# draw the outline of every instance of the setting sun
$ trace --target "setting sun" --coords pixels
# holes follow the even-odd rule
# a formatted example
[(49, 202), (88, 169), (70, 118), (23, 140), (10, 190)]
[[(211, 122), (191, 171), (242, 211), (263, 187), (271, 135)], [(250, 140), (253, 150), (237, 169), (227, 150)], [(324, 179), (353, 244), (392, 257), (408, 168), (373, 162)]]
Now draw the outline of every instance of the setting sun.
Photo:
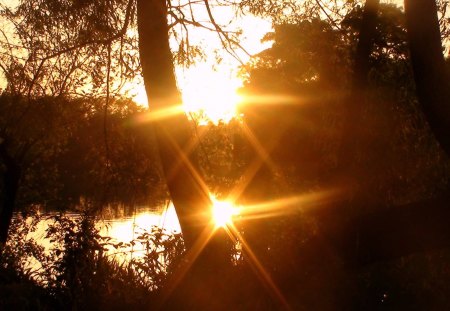
[(238, 214), (238, 210), (236, 206), (235, 206), (230, 202), (224, 201), (220, 201), (213, 198), (212, 216), (216, 228), (223, 227), (232, 224), (232, 217)]
[[(209, 73), (196, 69), (186, 74), (185, 78), (180, 82), (181, 87), (184, 111), (188, 114), (198, 114), (201, 123), (210, 121), (217, 124), (219, 121), (228, 122), (237, 115), (237, 107), (241, 100), (240, 96), (237, 94), (237, 90), (240, 86), (242, 82), (238, 78), (217, 73)], [(133, 98), (137, 103), (143, 106), (147, 106), (147, 99), (145, 89), (142, 85), (134, 88)]]
[[(237, 116), (237, 106), (242, 103), (242, 99), (237, 93), (243, 82), (238, 76), (239, 66), (248, 61), (250, 55), (254, 55), (271, 46), (272, 42), (261, 42), (261, 38), (268, 32), (272, 30), (272, 22), (249, 15), (242, 18), (236, 25), (231, 26), (244, 29), (241, 39), (241, 45), (245, 47), (246, 52), (236, 48), (235, 53), (239, 56), (240, 61), (228, 53), (221, 53), (219, 62), (216, 58), (214, 50), (223, 46), (217, 35), (203, 29), (192, 30), (191, 43), (205, 47), (205, 52), (207, 56), (188, 68), (179, 67), (175, 68), (178, 86), (182, 94), (183, 106), (186, 113), (199, 117), (199, 122), (204, 123), (210, 121), (217, 124), (221, 120), (226, 123)], [(147, 106), (148, 102), (142, 79), (137, 79), (134, 84), (124, 88), (129, 91), (132, 98), (140, 105)], [(231, 11), (221, 17), (232, 16)]]
[(195, 88), (191, 88), (183, 93), (183, 102), (184, 108), (187, 113), (202, 113), (204, 114), (203, 118), (214, 123), (218, 123), (221, 120), (228, 123), (232, 118), (236, 116), (236, 108), (239, 101), (239, 97), (236, 93), (235, 89), (230, 88), (222, 88), (216, 84), (202, 90), (196, 90)]
[(242, 81), (237, 75), (237, 68), (231, 64), (223, 63), (213, 69), (210, 63), (204, 62), (187, 69), (177, 69), (177, 79), (182, 96), (184, 110), (186, 113), (196, 115), (199, 119), (200, 123), (210, 121), (217, 124), (221, 120), (227, 123), (234, 117), (236, 117), (237, 107), (241, 100), (236, 91), (242, 86)]

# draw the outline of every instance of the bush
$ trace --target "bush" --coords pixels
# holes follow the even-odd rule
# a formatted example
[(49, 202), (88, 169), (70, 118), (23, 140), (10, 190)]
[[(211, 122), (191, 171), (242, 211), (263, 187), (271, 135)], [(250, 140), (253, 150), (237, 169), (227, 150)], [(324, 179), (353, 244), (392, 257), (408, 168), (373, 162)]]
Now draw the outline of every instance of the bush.
[[(116, 310), (146, 308), (155, 304), (156, 297), (170, 274), (179, 261), (184, 250), (183, 241), (180, 234), (170, 234), (160, 228), (154, 227), (149, 231), (143, 230), (137, 238), (129, 243), (116, 243), (109, 237), (100, 236), (95, 217), (87, 215), (72, 217), (61, 215), (45, 217), (33, 212), (33, 215), (16, 217), (12, 225), (9, 240), (2, 250), (0, 260), (0, 287), (6, 292), (14, 293), (0, 298), (0, 309), (29, 310), (38, 308), (44, 310)], [(38, 225), (43, 222), (48, 224), (43, 244), (50, 243), (50, 248), (39, 245), (34, 238)], [(123, 260), (117, 253), (128, 254), (131, 260)], [(140, 253), (133, 249), (135, 245), (142, 245)]]

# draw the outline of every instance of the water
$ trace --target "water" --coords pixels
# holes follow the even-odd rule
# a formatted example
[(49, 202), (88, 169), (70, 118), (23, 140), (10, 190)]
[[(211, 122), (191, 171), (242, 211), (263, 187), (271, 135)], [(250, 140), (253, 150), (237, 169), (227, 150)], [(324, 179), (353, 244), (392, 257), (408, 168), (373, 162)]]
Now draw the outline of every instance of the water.
[(136, 232), (142, 230), (150, 230), (152, 226), (157, 226), (167, 230), (169, 232), (181, 232), (180, 226), (173, 204), (169, 204), (168, 206), (162, 206), (158, 209), (150, 207), (138, 207), (132, 215), (123, 215), (120, 217), (107, 217), (111, 215), (104, 215), (103, 220), (98, 223), (100, 227), (100, 233), (103, 235), (108, 236), (120, 242), (128, 242), (134, 239)]
[[(97, 221), (96, 226), (99, 230), (100, 235), (111, 238), (111, 242), (116, 243), (128, 243), (135, 239), (139, 234), (145, 231), (149, 232), (154, 226), (162, 228), (168, 233), (177, 233), (181, 232), (180, 225), (173, 204), (168, 204), (156, 207), (144, 206), (136, 207), (131, 210), (125, 207), (117, 208), (106, 208), (102, 213)], [(51, 216), (56, 216), (55, 211), (43, 214), (34, 231), (29, 232), (26, 238), (35, 240), (38, 244), (44, 246), (47, 251), (56, 245), (46, 238), (47, 230), (54, 220)], [(138, 245), (126, 248), (122, 247), (119, 251), (111, 246), (107, 247), (109, 255), (114, 256), (118, 261), (126, 260), (132, 256), (139, 256), (142, 252), (142, 246)], [(74, 219), (81, 217), (80, 213), (69, 212), (64, 214), (67, 218)]]

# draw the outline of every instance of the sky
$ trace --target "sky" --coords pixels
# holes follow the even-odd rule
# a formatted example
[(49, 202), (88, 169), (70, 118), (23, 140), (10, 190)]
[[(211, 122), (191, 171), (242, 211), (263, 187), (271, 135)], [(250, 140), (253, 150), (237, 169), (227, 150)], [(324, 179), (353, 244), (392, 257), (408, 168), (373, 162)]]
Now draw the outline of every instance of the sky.
[[(179, 86), (183, 94), (185, 110), (194, 112), (203, 109), (212, 121), (216, 122), (220, 119), (227, 121), (236, 114), (236, 107), (240, 100), (236, 90), (243, 84), (237, 74), (240, 62), (225, 52), (222, 52), (223, 61), (219, 65), (215, 64), (214, 56), (202, 61), (189, 69), (177, 68), (176, 72)], [(229, 24), (227, 29), (232, 30), (242, 28), (241, 44), (252, 56), (271, 46), (271, 42), (261, 43), (262, 37), (272, 30), (272, 24), (270, 20), (247, 15), (230, 22), (233, 17), (233, 9), (221, 7), (213, 11), (216, 19), (222, 24)], [(192, 29), (193, 44), (198, 42), (204, 45), (211, 56), (213, 50), (221, 47), (220, 42), (216, 34), (204, 30)], [(147, 102), (144, 89), (140, 86), (140, 90), (135, 100), (145, 105)], [(249, 56), (242, 51), (236, 50), (243, 63), (249, 60)], [(399, 5), (403, 4), (403, 0), (382, 0), (381, 2), (393, 3)], [(202, 16), (202, 8), (198, 7), (198, 13)], [(202, 17), (207, 19), (207, 15)]]
[[(203, 46), (205, 54), (205, 58), (197, 61), (197, 63), (189, 68), (176, 67), (178, 85), (183, 95), (185, 110), (190, 111), (197, 111), (202, 108), (214, 122), (221, 118), (226, 120), (231, 118), (235, 113), (236, 106), (240, 100), (236, 92), (243, 82), (237, 76), (240, 63), (248, 61), (250, 56), (240, 49), (235, 50), (241, 60), (236, 60), (233, 56), (222, 50), (220, 54), (221, 61), (218, 65), (215, 51), (221, 50), (221, 44), (217, 34), (208, 30), (196, 28), (189, 28), (190, 44)], [(240, 38), (240, 43), (251, 56), (271, 46), (271, 42), (261, 43), (262, 37), (273, 29), (270, 21), (247, 15), (234, 18), (235, 12), (231, 7), (212, 7), (215, 20), (222, 25), (226, 25), (223, 29), (232, 31), (242, 29), (242, 34)], [(140, 105), (148, 106), (144, 87), (140, 78), (127, 85), (127, 91)], [(205, 21), (209, 20), (203, 3), (199, 3), (194, 9), (195, 18), (199, 21)], [(0, 0), (0, 2), (10, 5), (18, 0)], [(401, 0), (384, 0), (391, 3), (402, 4)], [(177, 2), (186, 2), (186, 0), (173, 0)], [(0, 87), (5, 87), (3, 82)], [(176, 46), (173, 40), (172, 45)]]
[[(223, 51), (218, 35), (214, 32), (190, 26), (189, 33), (189, 38), (192, 45), (201, 45), (204, 49), (205, 57), (189, 68), (176, 67), (178, 85), (183, 94), (183, 99), (186, 111), (195, 111), (206, 108), (213, 119), (230, 118), (234, 115), (235, 106), (239, 100), (235, 91), (241, 86), (242, 81), (237, 77), (240, 61), (244, 63), (249, 60), (249, 55), (240, 49), (235, 50), (240, 60)], [(248, 15), (235, 18), (235, 11), (229, 7), (213, 7), (213, 0), (210, 0), (214, 17), (219, 25), (225, 25), (223, 29), (229, 31), (243, 30), (239, 42), (251, 56), (270, 46), (270, 42), (263, 45), (260, 41), (264, 35), (272, 29), (270, 21)], [(135, 101), (144, 106), (148, 105), (144, 87), (141, 79), (137, 78), (136, 80), (128, 84), (124, 91), (131, 95)], [(205, 21), (209, 20), (204, 4), (200, 3), (194, 7), (194, 13), (197, 21)], [(19, 0), (0, 0), (0, 3), (12, 7), (16, 5)], [(1, 79), (0, 88), (4, 88), (6, 84), (5, 80)], [(187, 0), (173, 0), (173, 3), (183, 3)], [(176, 49), (176, 41), (172, 40), (172, 46)], [(220, 64), (216, 63), (218, 55), (221, 59)]]
[[(245, 51), (236, 48), (239, 60), (222, 49), (220, 39), (216, 33), (203, 29), (191, 28), (189, 35), (191, 44), (203, 46), (206, 58), (199, 60), (189, 68), (176, 67), (176, 72), (178, 85), (183, 95), (183, 103), (187, 111), (193, 112), (203, 109), (214, 122), (221, 118), (227, 120), (234, 116), (236, 107), (239, 100), (236, 90), (242, 85), (242, 81), (238, 77), (239, 66), (249, 60), (250, 56), (256, 54), (269, 47), (271, 43), (261, 43), (262, 37), (272, 30), (271, 22), (251, 15), (241, 16), (233, 21), (234, 13), (232, 8), (219, 7), (213, 10), (214, 16), (217, 22), (223, 25), (227, 25), (224, 29), (232, 31), (241, 30), (240, 42)], [(140, 83), (136, 87), (134, 100), (143, 105), (147, 105), (144, 86)], [(200, 12), (196, 18), (207, 20), (208, 16), (203, 16), (202, 8), (198, 7), (196, 12)], [(217, 64), (216, 51), (220, 53), (221, 62)]]

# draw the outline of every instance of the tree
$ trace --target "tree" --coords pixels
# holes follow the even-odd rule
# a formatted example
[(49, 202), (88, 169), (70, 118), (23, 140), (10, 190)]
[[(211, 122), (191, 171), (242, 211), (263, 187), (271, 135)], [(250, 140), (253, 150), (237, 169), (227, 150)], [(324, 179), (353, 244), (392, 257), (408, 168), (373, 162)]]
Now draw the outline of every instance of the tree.
[(182, 109), (181, 95), (177, 87), (171, 51), (169, 45), (169, 28), (167, 18), (168, 9), (166, 1), (147, 1), (139, 0), (137, 4), (137, 18), (139, 37), (139, 49), (143, 75), (149, 102), (155, 110), (175, 111), (176, 114), (155, 122), (154, 126), (167, 183), (183, 232), (187, 247), (192, 247), (210, 219), (205, 218), (205, 213), (210, 209), (211, 205), (208, 191), (199, 175), (199, 170), (194, 157), (190, 128), (187, 117), (181, 113)]
[[(1, 144), (2, 178), (3, 189), (2, 194), (0, 236), (2, 243), (6, 242), (9, 227), (20, 189), (24, 193), (20, 194), (22, 201), (27, 201), (27, 195), (32, 197), (33, 183), (38, 179), (40, 184), (49, 187), (44, 191), (39, 192), (48, 194), (55, 191), (54, 166), (51, 159), (60, 152), (70, 130), (70, 123), (64, 117), (64, 111), (59, 104), (61, 99), (44, 98), (29, 100), (23, 97), (3, 94), (0, 97), (0, 109), (1, 113), (0, 122), (1, 136), (3, 140)], [(36, 203), (36, 195), (30, 202)], [(30, 188), (26, 191), (24, 185)], [(25, 115), (24, 110), (28, 111)]]
[[(198, 226), (198, 221), (205, 218), (211, 204), (208, 193), (199, 177), (200, 171), (196, 166), (193, 152), (186, 150), (191, 142), (190, 133), (190, 126), (186, 117), (181, 111), (181, 97), (176, 85), (172, 52), (169, 47), (169, 32), (181, 31), (182, 36), (174, 36), (179, 42), (178, 59), (190, 63), (198, 52), (195, 47), (190, 45), (187, 30), (192, 26), (205, 28), (217, 32), (225, 47), (238, 44), (234, 34), (223, 31), (219, 24), (215, 22), (208, 0), (202, 3), (209, 17), (209, 22), (197, 22), (192, 10), (188, 14), (184, 5), (177, 5), (153, 1), (149, 3), (129, 1), (104, 1), (93, 3), (81, 1), (62, 1), (44, 0), (37, 2), (23, 0), (14, 10), (3, 6), (3, 15), (14, 27), (16, 37), (12, 39), (5, 33), (4, 48), (9, 52), (5, 54), (3, 69), (8, 81), (8, 91), (22, 94), (27, 93), (28, 97), (49, 92), (53, 94), (86, 94), (84, 85), (93, 84), (94, 95), (106, 95), (105, 116), (107, 112), (109, 96), (115, 95), (110, 90), (116, 83), (120, 86), (138, 74), (137, 68), (141, 65), (150, 104), (153, 109), (173, 109), (179, 115), (155, 122), (155, 130), (169, 187), (186, 239), (187, 247), (191, 246), (204, 225)], [(19, 38), (19, 51), (29, 57), (16, 57), (12, 51), (17, 46), (11, 42)], [(17, 72), (21, 72), (24, 77), (13, 80)], [(128, 31), (137, 24), (138, 28), (136, 32)], [(137, 43), (137, 33), (139, 33), (139, 47)], [(139, 48), (140, 58), (135, 52)]]
[[(450, 246), (450, 232), (447, 227), (442, 221), (448, 213), (445, 203), (448, 199), (448, 189), (435, 198), (407, 204), (395, 210), (386, 210), (381, 207), (370, 213), (360, 213), (353, 216), (353, 220), (329, 234), (335, 237), (339, 236), (339, 231), (342, 236), (334, 241), (352, 265), (371, 263), (406, 255), (414, 252), (430, 250)], [(449, 80), (446, 72), (441, 43), (436, 5), (435, 1), (411, 1), (405, 0), (406, 25), (408, 32), (410, 59), (413, 68), (418, 100), (422, 105), (422, 109), (435, 136), (448, 156), (448, 137), (449, 127), (450, 105), (448, 105), (448, 86)], [(377, 1), (366, 1), (365, 14), (367, 21), (366, 25), (362, 23), (356, 57), (354, 77), (354, 86), (360, 86), (352, 92), (359, 92), (367, 88), (367, 82), (369, 71), (368, 64), (371, 38), (373, 38), (374, 20), (378, 5)], [(371, 201), (363, 198), (363, 202), (356, 202), (356, 208), (361, 209)], [(353, 115), (352, 119), (361, 118), (362, 114), (360, 108)], [(390, 240), (381, 247), (378, 246), (381, 240)], [(363, 135), (362, 139), (366, 139), (367, 135)], [(426, 213), (428, 219), (423, 219)]]
[(415, 1), (405, 0), (405, 10), (412, 67), (414, 72), (414, 76), (418, 98), (422, 106), (423, 111), (435, 136), (448, 155), (450, 155), (450, 112), (450, 91), (448, 75), (442, 51), (442, 47), (436, 1), (432, 0)]
[[(450, 231), (444, 221), (448, 216), (448, 209), (445, 203), (448, 199), (448, 188), (443, 193), (439, 193), (436, 198), (414, 202), (394, 211), (383, 211), (362, 215), (348, 225), (346, 234), (346, 238), (352, 235), (357, 236), (361, 246), (353, 259), (364, 263), (387, 259), (415, 252), (450, 247)], [(417, 97), (421, 105), (422, 110), (435, 137), (444, 151), (449, 155), (450, 142), (449, 137), (450, 127), (449, 80), (442, 51), (442, 46), (436, 1), (413, 1), (405, 0), (405, 10), (411, 66), (413, 70)], [(389, 238), (389, 242), (379, 248), (379, 241)], [(361, 228), (359, 232), (349, 228), (353, 227)], [(360, 81), (364, 78), (360, 77)]]
[(0, 154), (2, 158), (5, 168), (3, 174), (3, 188), (2, 203), (0, 207), (0, 244), (5, 244), (8, 236), (9, 225), (11, 221), (16, 199), (18, 187), (21, 175), (21, 169), (14, 159), (11, 157), (6, 149), (6, 142), (2, 141), (0, 148)]
[[(49, 143), (45, 138), (45, 131), (54, 131), (50, 122), (41, 122), (41, 114), (33, 115), (39, 111), (35, 101), (45, 101), (45, 95), (58, 96), (60, 101), (65, 96), (83, 93), (86, 81), (92, 83), (93, 93), (102, 93), (102, 70), (108, 63), (100, 60), (112, 51), (107, 48), (109, 43), (123, 34), (123, 29), (119, 29), (110, 39), (109, 34), (121, 26), (118, 21), (110, 16), (102, 19), (96, 19), (105, 8), (104, 3), (100, 3), (97, 8), (81, 2), (42, 1), (38, 2), (22, 1), (13, 10), (1, 3), (1, 16), (6, 26), (2, 33), (3, 39), (0, 43), (3, 52), (0, 58), (0, 67), (7, 83), (2, 99), (3, 116), (9, 119), (2, 123), (0, 134), (2, 157), (6, 169), (4, 173), (5, 195), (5, 205), (2, 209), (2, 241), (6, 237), (13, 210), (21, 176), (25, 171), (23, 159), (34, 155), (39, 158), (41, 144)], [(24, 135), (24, 129), (30, 120), (40, 125), (32, 135)], [(118, 13), (126, 16), (130, 15), (131, 4), (123, 11), (118, 9)], [(118, 66), (126, 76), (127, 71), (121, 68), (132, 68), (132, 66)], [(115, 27), (105, 27), (112, 20)], [(63, 31), (67, 29), (75, 28), (77, 31)], [(96, 42), (101, 48), (92, 47)], [(124, 24), (129, 24), (126, 17)]]
[[(246, 89), (261, 96), (261, 90), (268, 90), (274, 101), (270, 108), (252, 107), (246, 118), (255, 121), (251, 127), (274, 162), (283, 167), (284, 163), (293, 171), (297, 166), (298, 190), (302, 182), (310, 187), (348, 186), (352, 180), (352, 195), (341, 202), (330, 203), (330, 207), (307, 213), (320, 224), (320, 230), (331, 245), (351, 266), (425, 250), (427, 245), (431, 248), (449, 246), (448, 233), (439, 215), (447, 215), (444, 204), (448, 187), (448, 161), (435, 146), (435, 142), (421, 120), (421, 111), (417, 108), (412, 76), (410, 72), (404, 15), (401, 10), (391, 5), (378, 5), (377, 1), (367, 1), (366, 8), (371, 9), (366, 13), (357, 5), (335, 24), (323, 22), (326, 27), (314, 34), (307, 25), (321, 25), (315, 19), (277, 25), (270, 37), (276, 40), (271, 48), (259, 54), (247, 72), (249, 78)], [(332, 100), (327, 101), (326, 74), (316, 69), (327, 63), (321, 57), (341, 60), (331, 71), (342, 92), (331, 93)], [(332, 45), (325, 49), (326, 54), (320, 51), (323, 36), (334, 31), (338, 41), (325, 40)], [(268, 142), (277, 131), (288, 133), (276, 139), (278, 146), (272, 149)], [(385, 249), (377, 248), (377, 243), (369, 241), (375, 237), (397, 242), (384, 243)], [(339, 130), (345, 137), (343, 146), (335, 148)], [(294, 161), (282, 155), (283, 146), (288, 146)], [(285, 94), (297, 96), (298, 100), (293, 99), (283, 108)], [(302, 107), (296, 117), (291, 107), (301, 102)], [(414, 230), (421, 233), (422, 239), (412, 238), (400, 246), (400, 240), (419, 236)], [(295, 179), (285, 169), (282, 174), (292, 183)], [(307, 113), (306, 104), (317, 113), (316, 118)], [(420, 212), (428, 215), (428, 223), (420, 220)], [(382, 222), (390, 219), (389, 229), (383, 230)], [(312, 98), (307, 87), (321, 95)], [(302, 155), (309, 152), (313, 155), (310, 162)], [(308, 130), (312, 132), (311, 137), (301, 140)], [(338, 50), (343, 51), (344, 57), (335, 57)], [(405, 225), (393, 230), (396, 222)], [(292, 117), (294, 121), (290, 128), (287, 124)], [(308, 81), (307, 73), (315, 78)], [(335, 124), (345, 123), (342, 129)], [(321, 131), (326, 132), (330, 136), (320, 135)], [(317, 146), (329, 147), (321, 151)], [(310, 243), (321, 244), (317, 239)], [(299, 124), (309, 124), (301, 129)], [(387, 208), (396, 206), (396, 211)], [(321, 111), (321, 105), (328, 107)], [(426, 243), (434, 238), (434, 243)], [(283, 96), (273, 97), (274, 93)]]

